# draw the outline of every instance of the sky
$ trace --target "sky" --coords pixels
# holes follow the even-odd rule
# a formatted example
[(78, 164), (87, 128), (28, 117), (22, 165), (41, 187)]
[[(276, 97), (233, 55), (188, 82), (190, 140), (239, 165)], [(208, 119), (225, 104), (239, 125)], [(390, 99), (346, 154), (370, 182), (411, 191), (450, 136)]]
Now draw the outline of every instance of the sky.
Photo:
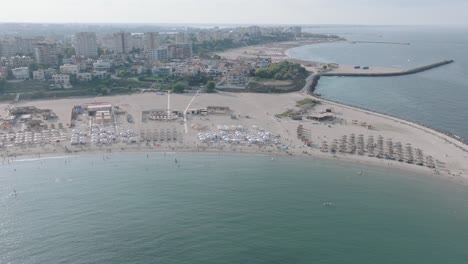
[(44, 1), (32, 0), (15, 1), (11, 0), (3, 0), (1, 5), (0, 22), (14, 22), (93, 23), (166, 23), (227, 24), (341, 24), (364, 25), (468, 25), (468, 0), (167, 0), (163, 1), (159, 0), (48, 0)]

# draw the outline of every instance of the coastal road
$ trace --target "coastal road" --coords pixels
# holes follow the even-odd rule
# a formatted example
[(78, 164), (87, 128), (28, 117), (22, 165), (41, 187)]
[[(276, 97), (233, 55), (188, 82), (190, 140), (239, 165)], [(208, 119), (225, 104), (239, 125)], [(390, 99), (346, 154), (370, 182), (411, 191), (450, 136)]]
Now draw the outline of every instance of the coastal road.
[(198, 95), (200, 91), (197, 91), (197, 93), (195, 95), (191, 100), (187, 106), (183, 113), (184, 119), (184, 127), (186, 135), (188, 133), (187, 120), (187, 114), (186, 114), (189, 108), (195, 99)]

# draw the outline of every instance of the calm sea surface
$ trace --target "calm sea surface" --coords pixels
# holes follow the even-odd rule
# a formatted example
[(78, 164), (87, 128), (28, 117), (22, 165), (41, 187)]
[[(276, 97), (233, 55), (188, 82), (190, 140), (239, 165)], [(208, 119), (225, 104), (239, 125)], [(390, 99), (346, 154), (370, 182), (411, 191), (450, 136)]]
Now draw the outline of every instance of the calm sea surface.
[[(173, 154), (151, 153), (147, 159), (146, 154), (112, 154), (107, 161), (100, 155), (91, 155), (69, 158), (66, 165), (64, 159), (50, 159), (43, 161), (18, 161), (13, 165), (0, 167), (0, 263), (287, 263), (435, 263), (465, 263), (468, 258), (466, 247), (468, 236), (468, 193), (465, 187), (420, 175), (381, 168), (342, 165), (327, 161), (280, 157), (272, 161), (268, 156), (256, 156), (203, 154)], [(323, 202), (332, 202), (334, 206), (323, 206)], [(11, 195), (16, 188), (19, 195)], [(173, 160), (177, 157), (180, 167)]]
[(329, 77), (321, 79), (316, 91), (325, 98), (393, 115), (428, 125), (432, 127), (452, 133), (468, 140), (468, 28), (432, 27), (316, 27), (308, 30), (312, 32), (330, 33), (337, 34), (349, 40), (358, 41), (393, 42), (408, 43), (411, 45), (400, 45), (369, 43), (361, 43), (351, 44), (347, 43), (323, 44), (300, 47), (289, 50), (290, 56), (307, 60), (376, 67), (387, 67), (408, 68), (431, 63), (445, 59), (454, 59), (455, 63), (439, 68), (409, 76), (372, 78), (358, 77)]

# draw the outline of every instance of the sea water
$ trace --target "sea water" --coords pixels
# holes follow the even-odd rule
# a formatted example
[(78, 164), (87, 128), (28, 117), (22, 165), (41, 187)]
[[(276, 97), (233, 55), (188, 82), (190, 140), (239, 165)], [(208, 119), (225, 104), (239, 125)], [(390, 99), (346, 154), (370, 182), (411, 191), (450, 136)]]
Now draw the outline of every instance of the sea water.
[(292, 57), (307, 60), (325, 62), (332, 62), (346, 65), (357, 66), (409, 68), (432, 63), (447, 59), (454, 59), (454, 63), (428, 71), (412, 75), (396, 77), (325, 77), (321, 79), (316, 90), (324, 98), (396, 116), (430, 126), (459, 136), (468, 139), (468, 53), (466, 49), (468, 45), (468, 27), (410, 27), (396, 26), (381, 27), (331, 26), (309, 28), (308, 31), (315, 32), (337, 34), (351, 41), (392, 42), (397, 43), (409, 43), (410, 45), (387, 44), (377, 43), (330, 43), (306, 46), (290, 49), (287, 53)]
[(465, 186), (431, 177), (392, 169), (301, 158), (224, 154), (127, 153), (123, 154), (85, 155), (55, 159), (18, 161), (0, 167), (0, 263), (244, 263), (435, 263), (465, 263), (468, 258), (466, 247), (468, 235), (468, 193)]

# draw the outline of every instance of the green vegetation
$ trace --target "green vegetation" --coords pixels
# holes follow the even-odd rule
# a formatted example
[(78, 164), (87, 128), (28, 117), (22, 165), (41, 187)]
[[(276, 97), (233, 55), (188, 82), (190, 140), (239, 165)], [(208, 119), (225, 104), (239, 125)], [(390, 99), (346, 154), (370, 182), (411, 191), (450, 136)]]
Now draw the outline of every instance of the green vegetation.
[(0, 79), (0, 95), (4, 94), (5, 91), (7, 87), (7, 83), (6, 80), (2, 79)]
[(275, 117), (280, 118), (290, 117), (294, 115), (296, 115), (296, 111), (292, 109), (287, 109), (285, 112), (278, 114), (275, 115)]
[(172, 86), (172, 92), (177, 93), (183, 93), (186, 88), (186, 85), (180, 82), (178, 82)]
[(302, 118), (302, 115), (306, 114), (309, 110), (313, 109), (317, 104), (320, 104), (320, 101), (310, 98), (306, 98), (296, 102), (296, 107), (299, 109), (288, 109), (284, 112), (279, 114), (276, 114), (275, 117), (280, 118), (287, 118), (285, 117), (294, 118)]
[(154, 89), (165, 90), (172, 90), (174, 85), (180, 82), (181, 83), (185, 84), (186, 88), (191, 87), (198, 87), (206, 84), (214, 78), (200, 74), (196, 74), (198, 75), (188, 77), (168, 76), (158, 76), (146, 75), (138, 77), (139, 81), (148, 83), (152, 83)]
[(306, 98), (296, 102), (296, 107), (302, 107), (311, 105), (314, 106), (321, 103), (320, 101), (310, 98)]
[(88, 82), (76, 82), (73, 86), (73, 88), (65, 89), (54, 87), (51, 82), (37, 81), (32, 80), (17, 82), (8, 82), (0, 80), (0, 101), (4, 101), (13, 100), (16, 96), (17, 93), (21, 93), (20, 98), (22, 100), (43, 99), (60, 98), (79, 96), (87, 97), (88, 96), (111, 95), (128, 94), (133, 92), (133, 88), (149, 88), (152, 84), (130, 80), (117, 79), (100, 80), (96, 79)]
[(210, 93), (214, 93), (215, 91), (216, 84), (212, 81), (211, 81), (207, 83), (207, 92)]
[(254, 74), (256, 77), (248, 84), (247, 90), (252, 92), (273, 93), (280, 93), (298, 91), (303, 88), (306, 82), (305, 80), (309, 74), (301, 65), (285, 61), (275, 63), (271, 63), (268, 67), (257, 69)]
[(269, 66), (264, 68), (260, 68), (255, 71), (255, 76), (272, 79), (273, 78), (277, 80), (293, 80), (305, 74), (306, 72), (305, 68), (301, 67), (300, 65), (295, 63), (291, 63), (287, 61), (281, 61), (283, 62), (269, 64)]

